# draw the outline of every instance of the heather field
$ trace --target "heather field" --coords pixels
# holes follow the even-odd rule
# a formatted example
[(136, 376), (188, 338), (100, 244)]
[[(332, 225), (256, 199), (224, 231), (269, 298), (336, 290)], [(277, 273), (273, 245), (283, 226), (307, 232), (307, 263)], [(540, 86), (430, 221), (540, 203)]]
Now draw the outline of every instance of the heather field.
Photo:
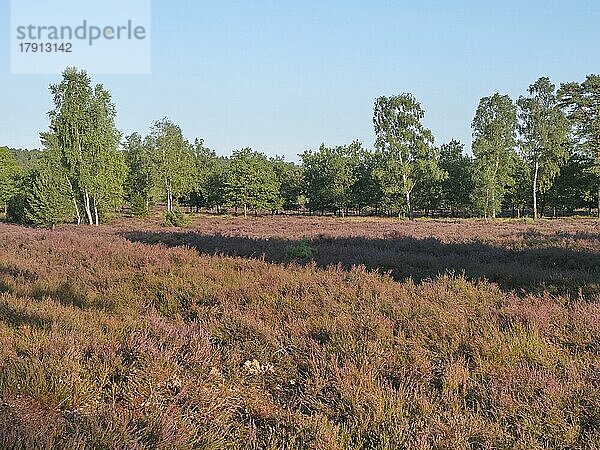
[(0, 224), (0, 448), (249, 449), (483, 449), (600, 448), (600, 224), (587, 219), (544, 221), (405, 221), (369, 218), (297, 217), (235, 217), (202, 215), (184, 229), (162, 227), (160, 219), (122, 219), (98, 228), (62, 225), (51, 231)]

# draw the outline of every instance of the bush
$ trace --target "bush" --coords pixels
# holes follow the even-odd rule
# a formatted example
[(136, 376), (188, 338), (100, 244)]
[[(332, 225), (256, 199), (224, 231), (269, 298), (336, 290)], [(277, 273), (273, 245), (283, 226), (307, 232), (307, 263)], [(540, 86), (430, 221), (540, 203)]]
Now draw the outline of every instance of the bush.
[(294, 244), (288, 245), (286, 248), (286, 252), (287, 256), (291, 258), (302, 259), (308, 259), (314, 257), (316, 254), (316, 249), (310, 246), (306, 240), (302, 240)]
[(136, 194), (132, 196), (130, 205), (131, 207), (132, 214), (137, 217), (146, 217), (149, 213), (148, 205), (146, 199), (142, 196)]
[(168, 212), (165, 215), (165, 226), (172, 227), (184, 227), (188, 225), (189, 221), (188, 217), (184, 213), (179, 210)]

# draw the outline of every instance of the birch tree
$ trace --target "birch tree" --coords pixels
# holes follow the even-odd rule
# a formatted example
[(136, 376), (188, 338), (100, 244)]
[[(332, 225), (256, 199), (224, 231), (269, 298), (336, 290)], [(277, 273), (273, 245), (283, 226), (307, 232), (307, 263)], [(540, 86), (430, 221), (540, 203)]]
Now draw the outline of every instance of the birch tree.
[(533, 207), (533, 219), (538, 218), (538, 195), (544, 193), (551, 187), (554, 180), (569, 157), (569, 124), (558, 103), (555, 91), (555, 85), (551, 83), (549, 78), (542, 77), (529, 87), (529, 97), (520, 97), (517, 103), (519, 110), (519, 141), (521, 154), (531, 173), (531, 195)]
[(397, 96), (387, 97), (383, 96), (377, 99), (375, 103), (373, 120), (376, 136), (375, 146), (382, 154), (386, 166), (379, 172), (385, 194), (396, 201), (403, 197), (408, 218), (413, 219), (413, 209), (411, 198), (415, 185), (427, 178), (434, 179), (440, 179), (444, 173), (439, 167), (435, 150), (433, 146), (434, 139), (431, 131), (424, 127), (421, 122), (424, 117), (424, 112), (420, 105), (411, 94), (402, 94)]
[(514, 164), (516, 141), (516, 108), (512, 100), (506, 95), (495, 94), (481, 99), (472, 123), (473, 133), (473, 140), (472, 149), (474, 157), (473, 172), (473, 179), (475, 187), (473, 195), (474, 204), (483, 212), (485, 218), (491, 217), (495, 218), (500, 209), (507, 187), (512, 184), (512, 169)]
[(189, 142), (184, 138), (181, 128), (165, 117), (164, 119), (155, 122), (145, 144), (151, 149), (153, 164), (167, 202), (167, 212), (172, 212), (176, 201), (182, 195), (190, 192), (194, 189), (195, 175), (195, 161), (193, 149)]
[(91, 87), (91, 80), (85, 71), (79, 71), (74, 68), (67, 68), (63, 74), (63, 79), (60, 83), (49, 86), (54, 100), (54, 108), (50, 113), (50, 133), (42, 133), (42, 140), (58, 148), (61, 163), (72, 198), (78, 223), (82, 222), (81, 208), (88, 224), (99, 225), (101, 213), (106, 208), (114, 207), (122, 197), (122, 188), (126, 170), (123, 157), (118, 148), (120, 135), (115, 126), (116, 109), (107, 90), (101, 84)]

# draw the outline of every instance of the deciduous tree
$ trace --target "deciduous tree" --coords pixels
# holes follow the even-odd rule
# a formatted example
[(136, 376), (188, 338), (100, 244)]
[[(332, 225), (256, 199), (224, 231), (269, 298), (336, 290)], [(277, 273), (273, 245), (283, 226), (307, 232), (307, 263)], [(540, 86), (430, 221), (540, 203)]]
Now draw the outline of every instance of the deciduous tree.
[(160, 182), (162, 190), (167, 202), (167, 211), (172, 212), (176, 201), (179, 197), (192, 191), (194, 186), (196, 173), (196, 164), (193, 149), (189, 142), (184, 138), (181, 128), (165, 117), (164, 119), (155, 122), (146, 141), (151, 152), (154, 169)]
[(88, 223), (98, 225), (103, 211), (115, 207), (123, 198), (123, 184), (126, 172), (126, 167), (121, 153), (118, 149), (120, 135), (115, 126), (116, 109), (107, 90), (100, 84), (92, 87), (90, 78), (85, 71), (80, 71), (74, 68), (68, 68), (63, 73), (62, 82), (49, 86), (54, 100), (54, 108), (50, 113), (50, 132), (42, 134), (42, 140), (55, 147), (59, 152), (61, 164), (70, 190), (78, 221), (81, 222), (80, 207), (81, 203)]
[(512, 184), (512, 175), (514, 164), (516, 140), (516, 108), (512, 100), (506, 95), (495, 94), (481, 99), (472, 123), (473, 133), (473, 141), (472, 148), (474, 157), (473, 176), (475, 186), (473, 198), (475, 204), (483, 213), (485, 218), (491, 217), (495, 218), (500, 209), (507, 187)]
[(538, 195), (544, 193), (550, 188), (555, 177), (559, 174), (561, 166), (567, 161), (569, 154), (569, 124), (558, 103), (554, 86), (547, 77), (542, 77), (529, 87), (529, 97), (520, 97), (517, 103), (519, 110), (519, 141), (522, 158), (529, 167), (531, 175), (531, 190), (534, 221), (538, 216)]
[(234, 151), (229, 164), (225, 186), (228, 203), (236, 207), (243, 207), (245, 218), (249, 207), (257, 211), (261, 209), (271, 210), (280, 207), (279, 194), (279, 184), (272, 166), (263, 154), (253, 151), (249, 148)]
[(412, 219), (413, 215), (413, 207), (411, 201), (411, 195), (416, 185), (427, 178), (438, 179), (444, 175), (439, 167), (433, 146), (434, 139), (431, 131), (424, 127), (421, 122), (424, 116), (424, 112), (420, 105), (411, 94), (402, 94), (397, 96), (388, 97), (382, 96), (376, 100), (374, 110), (374, 124), (376, 136), (375, 146), (382, 154), (385, 161), (385, 166), (379, 173), (385, 193), (395, 203), (403, 199), (408, 217)]

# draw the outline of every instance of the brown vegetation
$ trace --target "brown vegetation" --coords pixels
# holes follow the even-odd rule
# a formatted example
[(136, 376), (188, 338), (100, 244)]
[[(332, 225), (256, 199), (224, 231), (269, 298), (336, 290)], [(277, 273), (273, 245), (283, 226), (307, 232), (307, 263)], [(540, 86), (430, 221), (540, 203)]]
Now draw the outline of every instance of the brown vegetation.
[(539, 223), (422, 221), (280, 217), (249, 219), (203, 216), (186, 231), (127, 221), (93, 230), (67, 226), (51, 232), (0, 224), (0, 448), (257, 448), (282, 449), (512, 448), (596, 448), (600, 443), (600, 232), (596, 221), (556, 221)]

